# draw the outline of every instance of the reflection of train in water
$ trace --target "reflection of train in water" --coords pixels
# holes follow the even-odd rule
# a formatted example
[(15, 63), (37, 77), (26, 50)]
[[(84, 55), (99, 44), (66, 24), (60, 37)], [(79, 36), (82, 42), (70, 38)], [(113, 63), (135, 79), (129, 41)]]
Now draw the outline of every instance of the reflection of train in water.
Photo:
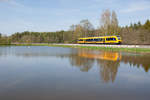
[(105, 60), (116, 61), (121, 60), (121, 54), (117, 52), (103, 52), (96, 54), (98, 53), (90, 52), (86, 52), (82, 51), (84, 52), (79, 52), (79, 54), (77, 54), (81, 57), (95, 59), (101, 59)]
[(122, 41), (120, 36), (101, 36), (99, 37), (94, 37), (80, 38), (78, 39), (77, 43), (82, 44), (121, 44)]

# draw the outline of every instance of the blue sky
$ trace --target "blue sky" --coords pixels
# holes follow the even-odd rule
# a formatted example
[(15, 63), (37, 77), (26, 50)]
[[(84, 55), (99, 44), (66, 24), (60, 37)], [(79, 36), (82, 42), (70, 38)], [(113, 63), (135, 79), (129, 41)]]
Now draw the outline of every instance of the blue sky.
[(103, 10), (107, 9), (114, 10), (115, 10), (118, 16), (119, 24), (120, 26), (128, 25), (132, 23), (140, 21), (143, 23), (148, 19), (150, 19), (150, 0), (0, 0), (0, 31), (1, 33), (9, 35), (15, 33), (15, 32), (30, 31), (46, 32), (49, 31), (68, 30), (69, 28), (72, 24), (77, 24), (83, 19), (89, 19), (89, 20), (95, 27), (96, 28), (99, 26), (100, 22), (100, 16)]

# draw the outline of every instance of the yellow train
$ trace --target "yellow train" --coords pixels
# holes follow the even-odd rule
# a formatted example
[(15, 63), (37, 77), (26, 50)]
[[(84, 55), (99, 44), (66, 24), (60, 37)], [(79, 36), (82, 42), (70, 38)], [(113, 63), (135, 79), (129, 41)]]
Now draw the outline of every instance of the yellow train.
[(78, 39), (77, 43), (80, 44), (121, 44), (122, 42), (122, 40), (120, 36), (101, 36), (99, 37), (92, 37), (82, 38), (78, 38)]

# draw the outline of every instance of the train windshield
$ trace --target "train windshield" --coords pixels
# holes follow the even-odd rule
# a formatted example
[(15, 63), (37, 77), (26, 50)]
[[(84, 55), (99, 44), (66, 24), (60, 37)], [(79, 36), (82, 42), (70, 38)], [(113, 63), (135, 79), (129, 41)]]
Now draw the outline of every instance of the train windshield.
[(121, 40), (120, 36), (117, 36), (118, 40)]

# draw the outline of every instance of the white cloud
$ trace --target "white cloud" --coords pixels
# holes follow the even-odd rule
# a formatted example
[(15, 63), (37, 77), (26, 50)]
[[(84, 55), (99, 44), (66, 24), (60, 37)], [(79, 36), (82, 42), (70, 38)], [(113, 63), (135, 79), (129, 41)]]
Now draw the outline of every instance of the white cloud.
[(0, 0), (0, 2), (2, 2), (10, 4), (12, 6), (20, 7), (24, 7), (25, 6), (19, 3), (14, 0)]
[(150, 8), (149, 4), (150, 6), (150, 2), (148, 1), (140, 1), (142, 2), (137, 2), (131, 3), (128, 7), (128, 8), (120, 10), (121, 13), (130, 13), (140, 11), (146, 10)]

